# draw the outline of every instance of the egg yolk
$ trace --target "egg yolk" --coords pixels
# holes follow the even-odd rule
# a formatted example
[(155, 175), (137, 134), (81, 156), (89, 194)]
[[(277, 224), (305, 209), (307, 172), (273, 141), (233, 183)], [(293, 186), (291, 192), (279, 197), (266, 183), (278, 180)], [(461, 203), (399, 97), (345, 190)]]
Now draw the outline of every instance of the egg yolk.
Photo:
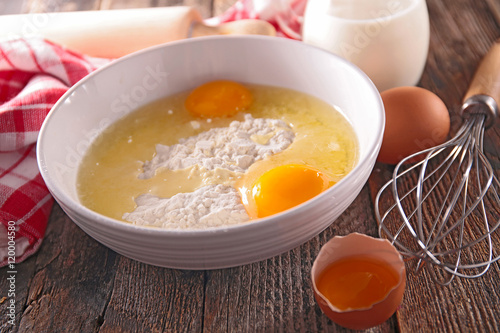
[(276, 167), (268, 171), (261, 175), (246, 193), (243, 193), (243, 201), (250, 216), (260, 218), (272, 215), (281, 212), (298, 205), (312, 198), (328, 188), (331, 184), (330, 180), (320, 171), (305, 165), (291, 164)]
[(188, 111), (197, 116), (204, 117), (217, 117), (230, 116), (234, 115), (240, 111), (248, 108), (252, 104), (253, 97), (250, 91), (242, 85), (236, 82), (224, 80), (218, 80), (206, 83), (193, 90), (188, 96), (185, 102), (185, 106)]
[(319, 277), (316, 283), (317, 288), (320, 293), (329, 300), (331, 304), (340, 310), (369, 308), (373, 304), (384, 300), (387, 295), (397, 284), (399, 279), (396, 271), (384, 261), (362, 256), (356, 257), (346, 258), (333, 263), (325, 269)]

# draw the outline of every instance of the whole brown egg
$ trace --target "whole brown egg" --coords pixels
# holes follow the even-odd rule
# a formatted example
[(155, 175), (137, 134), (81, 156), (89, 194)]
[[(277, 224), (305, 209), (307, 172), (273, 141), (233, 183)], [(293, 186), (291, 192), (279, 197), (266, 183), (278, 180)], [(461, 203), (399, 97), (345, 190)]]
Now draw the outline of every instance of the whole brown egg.
[(423, 88), (410, 86), (412, 87), (397, 87), (382, 92), (381, 97), (384, 103), (386, 119), (385, 130), (382, 144), (377, 161), (389, 164), (396, 164), (404, 158), (419, 151), (444, 143), (448, 136), (450, 128), (450, 119), (448, 111), (445, 104), (437, 95), (430, 91)]

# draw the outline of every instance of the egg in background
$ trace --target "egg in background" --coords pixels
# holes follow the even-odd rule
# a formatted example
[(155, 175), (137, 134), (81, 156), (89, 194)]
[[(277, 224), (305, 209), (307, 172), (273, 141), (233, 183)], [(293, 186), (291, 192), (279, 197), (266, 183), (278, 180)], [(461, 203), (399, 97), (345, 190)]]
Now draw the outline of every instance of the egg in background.
[(445, 104), (437, 95), (430, 91), (423, 88), (410, 86), (412, 87), (397, 87), (382, 92), (381, 97), (384, 104), (386, 119), (385, 129), (381, 148), (377, 160), (384, 163), (391, 164), (397, 164), (404, 158), (419, 151), (436, 146), (445, 142), (448, 136), (450, 128), (450, 119), (448, 111)]

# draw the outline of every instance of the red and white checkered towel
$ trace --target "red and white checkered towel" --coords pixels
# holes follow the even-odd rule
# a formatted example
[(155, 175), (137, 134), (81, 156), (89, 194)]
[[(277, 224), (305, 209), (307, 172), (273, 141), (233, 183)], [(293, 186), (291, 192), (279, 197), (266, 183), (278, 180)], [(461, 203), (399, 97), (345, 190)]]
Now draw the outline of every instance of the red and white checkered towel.
[(12, 257), (13, 249), (18, 263), (37, 250), (42, 241), (53, 200), (49, 193), (37, 168), (35, 150), (38, 133), (43, 121), (53, 105), (72, 85), (97, 68), (91, 59), (64, 49), (57, 45), (40, 39), (20, 39), (0, 43), (0, 222), (0, 266), (5, 266)]
[[(15, 262), (22, 261), (37, 250), (42, 242), (53, 201), (38, 170), (35, 153), (36, 142), (39, 130), (46, 116), (54, 104), (71, 86), (104, 63), (103, 59), (97, 59), (78, 54), (42, 39), (19, 39), (0, 43), (0, 268), (12, 262), (12, 254), (15, 253)], [(306, 0), (240, 0), (224, 14), (219, 17), (211, 19), (213, 24), (247, 18), (258, 18), (269, 21), (276, 27), (278, 35), (300, 40), (300, 26)]]

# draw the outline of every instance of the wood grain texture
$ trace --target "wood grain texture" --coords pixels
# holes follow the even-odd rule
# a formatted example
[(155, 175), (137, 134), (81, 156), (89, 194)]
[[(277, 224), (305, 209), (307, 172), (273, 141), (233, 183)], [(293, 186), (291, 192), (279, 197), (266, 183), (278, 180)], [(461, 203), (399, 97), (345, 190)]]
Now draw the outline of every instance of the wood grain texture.
[(213, 0), (213, 15), (215, 16), (220, 15), (230, 8), (236, 2), (233, 0)]
[(71, 0), (50, 0), (46, 1), (34, 0), (24, 0), (25, 4), (23, 10), (24, 13), (39, 13), (52, 12), (67, 11), (90, 10), (95, 10), (99, 9), (100, 0), (77, 1)]
[(24, 5), (26, 1), (27, 0), (19, 0), (17, 1), (1, 1), (0, 4), (0, 13), (3, 14), (17, 14), (23, 12), (24, 12)]
[(104, 10), (109, 9), (139, 8), (152, 7), (177, 6), (191, 6), (197, 9), (204, 18), (212, 17), (212, 8), (211, 1), (195, 0), (184, 0), (186, 1), (178, 0), (134, 0), (128, 1), (106, 0), (100, 0), (100, 4), (98, 9)]
[(98, 324), (99, 317), (106, 305), (109, 297), (110, 285), (113, 281), (115, 254), (84, 234), (75, 224), (71, 222), (57, 205), (52, 212), (51, 223), (47, 231), (47, 236), (40, 250), (41, 254), (34, 258), (35, 273), (29, 282), (28, 297), (25, 301), (23, 313), (19, 325), (19, 332), (48, 332), (53, 327), (64, 327), (69, 331), (94, 331)]
[[(38, 254), (20, 265), (18, 291), (26, 290), (18, 293), (17, 332), (50, 332), (55, 327), (64, 327), (65, 332), (211, 332), (280, 331), (284, 332), (301, 331), (347, 331), (330, 322), (315, 305), (309, 275), (312, 264), (322, 244), (335, 235), (356, 231), (375, 235), (375, 223), (371, 214), (369, 193), (366, 187), (352, 207), (348, 209), (336, 223), (309, 242), (297, 248), (274, 258), (248, 265), (228, 269), (205, 271), (174, 270), (147, 265), (121, 256), (97, 243), (71, 222), (58, 205), (54, 207), (46, 237)], [(393, 324), (390, 320), (373, 332), (386, 332)], [(2, 325), (0, 332), (9, 332), (12, 326)], [(5, 283), (4, 278), (0, 283), (2, 291)]]
[[(431, 22), (431, 33), (430, 48), (426, 67), (420, 83), (422, 87), (429, 89), (441, 97), (449, 108), (453, 134), (462, 122), (458, 115), (463, 97), (467, 90), (473, 75), (480, 61), (500, 33), (498, 17), (491, 10), (491, 2), (458, 0), (453, 1), (427, 1)], [(408, 272), (407, 287), (404, 301), (397, 315), (401, 332), (413, 332), (417, 326), (421, 332), (439, 331), (446, 332), (494, 332), (500, 329), (498, 321), (499, 311), (497, 305), (500, 296), (494, 287), (499, 285), (499, 266), (497, 262), (490, 268), (490, 272), (484, 277), (472, 280), (455, 279), (449, 287), (440, 287), (434, 284), (427, 270), (413, 271)], [(386, 165), (378, 164), (368, 181), (373, 199), (379, 188), (391, 177), (392, 168)], [(498, 176), (498, 158), (500, 137), (497, 128), (486, 132), (485, 141), (485, 150), (490, 150), (490, 157), (495, 156)]]
[(497, 22), (500, 22), (500, 2), (496, 0), (486, 0), (487, 3), (493, 15), (494, 15)]
[[(331, 226), (308, 242), (292, 250), (275, 257), (248, 265), (220, 270), (192, 271), (161, 268), (140, 263), (122, 256), (96, 242), (71, 222), (58, 205), (54, 205), (45, 239), (38, 253), (17, 266), (16, 291), (16, 326), (11, 326), (5, 320), (8, 310), (5, 302), (0, 305), (0, 332), (351, 332), (331, 322), (322, 314), (313, 297), (310, 275), (311, 266), (321, 246), (334, 236), (357, 232), (377, 236), (377, 226), (373, 210), (373, 200), (378, 190), (391, 176), (392, 166), (377, 163), (368, 183), (353, 204)], [(449, 108), (452, 121), (452, 131), (456, 131), (461, 122), (458, 113), (463, 97), (480, 60), (500, 33), (500, 2), (496, 0), (428, 0), (431, 28), (430, 48), (425, 71), (419, 84), (440, 96)], [(455, 279), (449, 287), (439, 287), (431, 281), (428, 270), (408, 271), (407, 287), (401, 307), (391, 319), (369, 332), (500, 332), (500, 268), (495, 263), (486, 276), (473, 280)], [(0, 3), (0, 12), (39, 12), (181, 5), (196, 6), (204, 17), (222, 14), (235, 0), (129, 0), (22, 0), (15, 5)], [(484, 148), (498, 174), (500, 167), (500, 119), (486, 132)], [(0, 268), (0, 300), (8, 288), (6, 268)]]

